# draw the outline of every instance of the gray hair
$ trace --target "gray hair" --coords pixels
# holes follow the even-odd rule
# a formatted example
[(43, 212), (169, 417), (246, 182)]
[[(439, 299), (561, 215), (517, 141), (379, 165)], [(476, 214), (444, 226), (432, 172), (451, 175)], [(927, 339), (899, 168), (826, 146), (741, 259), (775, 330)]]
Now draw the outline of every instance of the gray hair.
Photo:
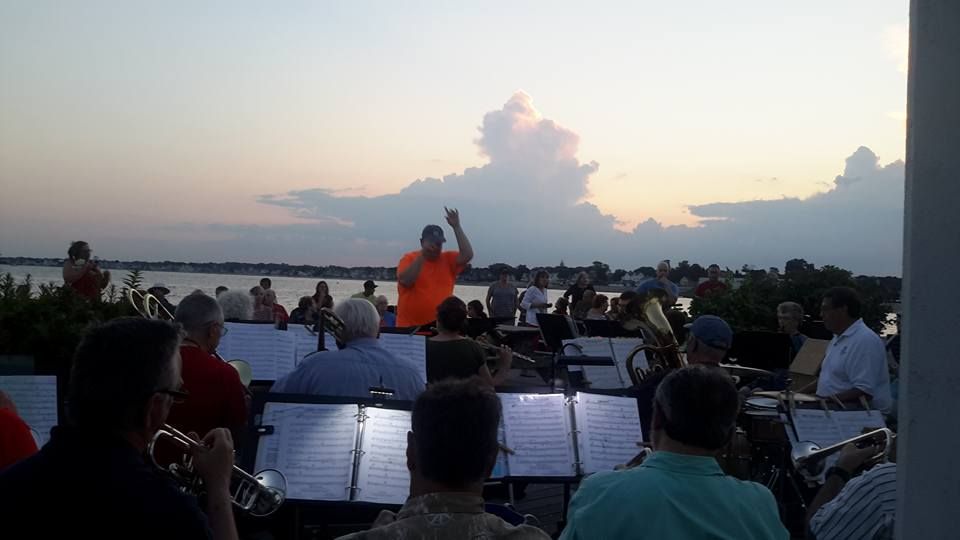
[(219, 303), (214, 299), (202, 293), (195, 293), (187, 296), (182, 299), (176, 309), (175, 314), (175, 320), (181, 324), (187, 333), (193, 333), (202, 329), (212, 323), (217, 323), (222, 321), (223, 317), (223, 313)]
[(343, 321), (345, 328), (343, 333), (344, 341), (349, 342), (356, 339), (370, 337), (377, 338), (379, 331), (380, 317), (374, 305), (365, 299), (348, 299), (338, 304), (333, 311)]
[(229, 290), (222, 293), (217, 299), (222, 311), (224, 318), (228, 320), (252, 320), (253, 316), (253, 299), (247, 292), (235, 290)]
[(381, 302), (387, 303), (389, 306), (389, 301), (387, 297), (384, 295), (378, 295), (375, 300), (378, 305)]
[(799, 321), (803, 321), (803, 309), (801, 305), (795, 302), (781, 302), (777, 307), (777, 314), (791, 315)]

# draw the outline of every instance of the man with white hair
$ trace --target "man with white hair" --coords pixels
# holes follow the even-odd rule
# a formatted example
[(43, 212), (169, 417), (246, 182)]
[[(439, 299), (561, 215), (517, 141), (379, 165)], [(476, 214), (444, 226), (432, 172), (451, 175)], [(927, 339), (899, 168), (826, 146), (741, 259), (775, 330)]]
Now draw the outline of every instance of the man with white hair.
[(393, 390), (393, 399), (413, 401), (426, 386), (423, 377), (413, 364), (396, 356), (382, 347), (377, 339), (381, 319), (375, 307), (370, 302), (360, 299), (349, 299), (336, 306), (335, 313), (344, 323), (343, 339), (346, 344), (342, 350), (316, 352), (307, 356), (294, 371), (276, 381), (270, 392), (365, 398), (371, 397), (371, 388), (384, 387)]

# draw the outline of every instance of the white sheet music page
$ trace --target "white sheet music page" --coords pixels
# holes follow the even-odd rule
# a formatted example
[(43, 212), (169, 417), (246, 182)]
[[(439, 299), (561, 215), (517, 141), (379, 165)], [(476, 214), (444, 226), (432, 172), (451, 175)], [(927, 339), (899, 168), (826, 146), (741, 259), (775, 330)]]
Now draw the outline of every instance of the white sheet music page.
[[(280, 330), (275, 330), (274, 337), (276, 345), (274, 353), (274, 378), (269, 380), (275, 380), (284, 376), (293, 371), (297, 363), (296, 350), (296, 336), (288, 331)], [(258, 379), (255, 375), (253, 379)]]
[(498, 395), (502, 402), (506, 445), (515, 452), (507, 457), (508, 467), (510, 476), (552, 476), (567, 477), (576, 475), (574, 452), (570, 426), (570, 421), (565, 398), (562, 394), (529, 394), (503, 393)]
[[(613, 366), (583, 366), (582, 370), (586, 379), (590, 381), (591, 388), (608, 389), (614, 389), (623, 388), (629, 385), (629, 378), (626, 383), (621, 378), (619, 370)], [(584, 356), (602, 357), (613, 358), (613, 351), (610, 344), (610, 338), (600, 337), (591, 337), (587, 338), (577, 338), (573, 340), (565, 340), (564, 344), (570, 343), (580, 348)], [(569, 347), (564, 346), (564, 354), (569, 355), (576, 354), (577, 349), (573, 346)]]
[[(301, 324), (290, 324), (287, 331), (293, 336), (295, 345), (295, 367), (299, 365), (307, 355), (318, 351), (319, 339), (318, 334), (312, 332), (308, 327)], [(336, 345), (335, 338), (328, 332), (325, 337), (325, 346), (329, 349), (335, 349)]]
[(850, 410), (843, 411), (832, 411), (831, 414), (844, 440), (858, 436), (864, 433), (864, 431), (872, 431), (886, 426), (882, 413), (878, 411)]
[(357, 419), (358, 405), (267, 403), (264, 409), (261, 424), (274, 426), (274, 434), (260, 437), (258, 444), (255, 471), (271, 468), (281, 471), (287, 479), (287, 499), (325, 501), (349, 501), (358, 424)]
[(250, 364), (254, 380), (277, 380), (277, 348), (280, 343), (276, 335), (279, 331), (271, 324), (261, 324), (226, 322), (225, 326), (230, 330), (222, 339), (217, 349), (226, 361), (237, 359), (244, 360)]
[[(637, 347), (644, 343), (642, 339), (638, 338), (611, 338), (610, 340), (614, 358), (622, 378), (629, 387), (632, 383), (627, 370), (627, 359), (630, 353)], [(634, 358), (635, 366), (645, 370), (649, 369), (646, 354), (641, 351), (636, 354)]]
[(796, 429), (798, 441), (811, 441), (823, 447), (845, 440), (843, 434), (834, 419), (834, 411), (827, 412), (823, 410), (813, 409), (796, 409), (793, 414), (794, 425)]
[(592, 473), (602, 471), (611, 471), (617, 465), (626, 463), (639, 453), (640, 448), (637, 443), (642, 442), (643, 438), (636, 398), (611, 396), (578, 392), (574, 406), (579, 454), (584, 473)]
[(382, 333), (379, 338), (382, 347), (390, 351), (399, 358), (409, 361), (417, 370), (421, 375), (424, 384), (426, 384), (426, 355), (425, 336), (418, 335), (396, 334), (392, 334)]
[(0, 388), (12, 399), (20, 417), (30, 428), (38, 447), (43, 446), (49, 440), (51, 429), (58, 424), (57, 405), (57, 391), (56, 376), (46, 376), (24, 375), (22, 376), (0, 376)]
[(410, 478), (406, 460), (407, 434), (411, 428), (412, 413), (408, 411), (365, 407), (366, 419), (362, 434), (360, 463), (357, 484), (359, 491), (355, 500), (362, 501), (395, 504), (403, 504), (409, 496)]

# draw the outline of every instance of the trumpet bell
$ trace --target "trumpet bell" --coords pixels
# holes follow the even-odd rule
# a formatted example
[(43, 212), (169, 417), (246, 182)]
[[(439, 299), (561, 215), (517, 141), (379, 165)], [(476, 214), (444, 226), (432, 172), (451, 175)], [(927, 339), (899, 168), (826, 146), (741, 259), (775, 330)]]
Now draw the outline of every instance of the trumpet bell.
[(280, 471), (273, 469), (265, 469), (253, 475), (257, 485), (245, 479), (241, 480), (241, 484), (235, 489), (233, 497), (235, 504), (255, 517), (265, 517), (275, 512), (285, 501), (285, 495), (287, 487), (286, 479)]
[(791, 452), (791, 459), (806, 477), (817, 477), (824, 471), (826, 460), (822, 459), (809, 459), (810, 456), (821, 450), (821, 447), (815, 443), (810, 441), (803, 441), (793, 445)]

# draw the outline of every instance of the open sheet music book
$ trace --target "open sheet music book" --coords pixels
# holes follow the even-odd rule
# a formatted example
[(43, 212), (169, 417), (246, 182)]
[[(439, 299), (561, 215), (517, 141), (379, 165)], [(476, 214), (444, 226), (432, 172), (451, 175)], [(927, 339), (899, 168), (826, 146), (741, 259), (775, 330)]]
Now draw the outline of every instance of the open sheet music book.
[(58, 424), (58, 418), (57, 383), (56, 376), (16, 375), (18, 376), (0, 376), (0, 390), (4, 391), (14, 403), (20, 417), (29, 427), (39, 448), (49, 441), (51, 429)]
[(601, 471), (613, 470), (614, 466), (627, 462), (639, 452), (638, 444), (643, 438), (636, 401), (632, 398), (580, 392), (569, 398), (561, 394), (531, 394), (503, 393), (499, 394), (503, 408), (501, 431), (502, 443), (514, 453), (500, 453), (492, 477), (573, 477)]
[[(576, 351), (582, 351), (583, 356), (611, 357), (614, 362), (615, 366), (583, 366), (579, 369), (569, 369), (573, 371), (582, 370), (585, 378), (591, 382), (591, 388), (598, 389), (614, 389), (630, 387), (632, 383), (627, 371), (626, 362), (630, 352), (636, 347), (643, 344), (642, 338), (634, 338), (580, 337), (575, 339), (563, 340), (564, 354), (571, 355)], [(645, 354), (639, 352), (635, 359), (635, 365), (647, 370), (647, 362)]]
[(422, 335), (380, 333), (379, 339), (381, 346), (385, 349), (391, 352), (399, 358), (407, 361), (413, 365), (421, 375), (423, 381), (426, 382), (426, 337)]
[[(297, 344), (294, 333), (277, 329), (271, 324), (226, 322), (227, 334), (222, 337), (217, 349), (221, 357), (228, 361), (237, 359), (247, 361), (251, 366), (254, 380), (274, 381), (292, 371), (297, 363), (296, 356)], [(314, 351), (316, 347), (316, 338), (314, 338)]]
[(281, 471), (287, 479), (287, 498), (316, 501), (357, 501), (394, 504), (401, 504), (408, 498), (410, 481), (406, 463), (406, 437), (411, 425), (411, 412), (354, 404), (283, 403), (267, 402), (264, 407), (260, 426), (272, 426), (272, 433), (259, 436), (254, 470), (272, 468)]

